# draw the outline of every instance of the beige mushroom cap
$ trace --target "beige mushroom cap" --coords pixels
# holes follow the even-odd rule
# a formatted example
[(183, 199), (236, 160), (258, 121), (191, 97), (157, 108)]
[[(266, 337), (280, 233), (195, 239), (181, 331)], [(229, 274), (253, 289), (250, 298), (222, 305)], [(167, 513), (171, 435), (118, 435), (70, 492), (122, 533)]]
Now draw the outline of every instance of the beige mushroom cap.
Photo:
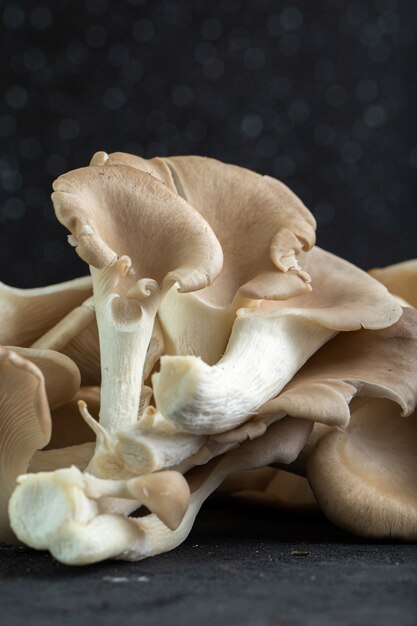
[(355, 395), (383, 397), (396, 402), (401, 408), (403, 416), (409, 415), (414, 410), (417, 399), (417, 384), (416, 380), (417, 360), (417, 312), (413, 309), (406, 309), (401, 318), (395, 325), (378, 331), (362, 330), (350, 333), (339, 334), (319, 350), (287, 385), (278, 397), (268, 402), (259, 410), (260, 416), (285, 414), (331, 425), (344, 426), (348, 424), (350, 417), (349, 403)]
[(303, 250), (308, 250), (314, 245), (316, 224), (314, 218), (298, 197), (281, 182), (268, 176), (262, 176), (250, 170), (206, 157), (186, 156), (159, 158), (148, 160), (122, 153), (113, 153), (104, 162), (104, 157), (93, 157), (92, 163), (106, 162), (107, 166), (123, 163), (149, 173), (175, 191), (198, 211), (210, 225), (220, 242), (224, 253), (224, 265), (223, 270), (213, 285), (198, 293), (198, 297), (211, 305), (229, 306), (238, 291), (242, 297), (255, 298), (283, 299), (308, 291), (308, 276), (298, 265), (296, 257)]
[(45, 287), (30, 289), (22, 289), (10, 287), (0, 282), (0, 304), (2, 325), (0, 331), (0, 345), (9, 345), (29, 346), (71, 311), (92, 294), (92, 278), (88, 276)]
[(374, 278), (384, 284), (390, 292), (402, 298), (414, 307), (417, 307), (417, 259), (413, 259), (383, 268), (376, 268), (368, 271)]
[(102, 167), (90, 167), (78, 169), (61, 176), (54, 182), (52, 198), (58, 219), (70, 230), (77, 254), (93, 267), (100, 268), (113, 264), (121, 255), (128, 255), (132, 261), (130, 272), (137, 281), (141, 278), (154, 279), (160, 284), (165, 280), (179, 283), (181, 292), (201, 289), (214, 280), (222, 267), (222, 253), (220, 245), (208, 224), (191, 206), (150, 175), (130, 166), (108, 166)]
[(346, 431), (334, 430), (320, 439), (308, 460), (307, 471), (308, 480), (323, 511), (335, 524), (349, 531), (366, 537), (398, 539), (410, 541), (417, 541), (417, 412), (408, 417), (400, 417), (398, 406), (386, 399), (355, 399), (352, 404), (352, 416)]
[(307, 254), (301, 256), (301, 263), (311, 276), (312, 292), (281, 302), (261, 302), (260, 310), (266, 313), (272, 311), (282, 314), (300, 315), (325, 327), (337, 331), (350, 331), (362, 328), (373, 329), (385, 328), (395, 323), (402, 314), (402, 308), (381, 284), (359, 268), (339, 257), (316, 246)]
[(35, 364), (43, 374), (45, 381), (45, 387), (49, 404), (51, 410), (60, 407), (70, 401), (79, 389), (80, 385), (80, 373), (78, 367), (71, 359), (64, 355), (52, 350), (43, 350), (28, 348), (14, 347), (10, 347), (11, 350)]
[(10, 529), (7, 513), (7, 503), (15, 487), (17, 477), (26, 472), (30, 461), (35, 451), (43, 447), (48, 443), (51, 432), (51, 422), (43, 375), (38, 367), (12, 350), (0, 347), (0, 541), (13, 541), (14, 537)]

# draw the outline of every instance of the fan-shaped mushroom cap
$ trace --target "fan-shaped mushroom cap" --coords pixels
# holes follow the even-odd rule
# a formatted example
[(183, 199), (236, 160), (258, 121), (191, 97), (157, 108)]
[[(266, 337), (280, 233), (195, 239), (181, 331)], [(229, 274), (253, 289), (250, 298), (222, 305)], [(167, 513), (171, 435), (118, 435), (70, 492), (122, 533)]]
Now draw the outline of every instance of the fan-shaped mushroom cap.
[(192, 354), (201, 357), (210, 364), (216, 362), (225, 348), (237, 308), (249, 298), (285, 299), (310, 290), (308, 274), (299, 267), (297, 258), (301, 250), (308, 250), (315, 242), (315, 220), (299, 199), (282, 183), (267, 176), (262, 176), (246, 169), (208, 158), (189, 156), (146, 160), (116, 152), (107, 158), (107, 165), (125, 163), (152, 174), (190, 203), (207, 221), (213, 229), (222, 246), (224, 257), (223, 270), (213, 284), (197, 293), (185, 295), (171, 290), (161, 304), (159, 313), (166, 338), (166, 347), (169, 354)]
[(14, 347), (10, 347), (11, 350), (33, 363), (39, 368), (43, 375), (45, 380), (45, 386), (50, 408), (51, 410), (60, 407), (70, 401), (79, 389), (80, 385), (80, 373), (74, 362), (66, 356), (55, 351), (51, 350), (41, 350), (29, 348)]
[(128, 255), (132, 263), (128, 273), (136, 282), (142, 278), (156, 280), (161, 286), (164, 281), (178, 282), (182, 291), (186, 292), (203, 288), (216, 277), (222, 266), (222, 250), (210, 227), (191, 206), (150, 175), (130, 167), (121, 165), (115, 166), (81, 168), (60, 176), (53, 184), (54, 191), (52, 197), (57, 217), (72, 233), (71, 240), (81, 258), (97, 269), (113, 264), (121, 255)]
[(0, 541), (14, 541), (7, 516), (7, 503), (16, 483), (17, 476), (26, 472), (30, 461), (35, 451), (45, 446), (49, 442), (51, 425), (50, 416), (43, 375), (38, 367), (12, 350), (0, 347)]
[(349, 403), (355, 395), (382, 397), (389, 399), (397, 403), (401, 408), (403, 415), (409, 415), (414, 409), (417, 399), (417, 385), (415, 373), (417, 369), (417, 311), (407, 308), (398, 322), (391, 327), (377, 331), (361, 330), (347, 334), (341, 333), (319, 350), (288, 384), (281, 394), (259, 409), (260, 418), (269, 415), (281, 416), (286, 414), (330, 425), (345, 427), (348, 423), (350, 418)]
[(1, 315), (0, 344), (7, 345), (29, 346), (71, 311), (92, 294), (92, 284), (91, 277), (84, 277), (53, 285), (32, 289), (22, 289), (10, 287), (0, 282), (0, 305)]
[(184, 431), (212, 434), (234, 428), (254, 414), (261, 405), (278, 394), (310, 356), (338, 331), (356, 330), (362, 327), (373, 329), (388, 327), (397, 321), (403, 311), (383, 286), (366, 274), (346, 261), (316, 247), (302, 258), (303, 265), (312, 276), (313, 292), (281, 302), (261, 301), (255, 308), (239, 310), (225, 354), (216, 365), (211, 367), (195, 357), (171, 356), (162, 357), (160, 372), (153, 377), (156, 406), (166, 418), (173, 421)]
[(401, 417), (399, 407), (391, 401), (379, 398), (357, 399), (352, 402), (352, 417), (345, 431), (335, 430), (319, 440), (308, 461), (307, 472), (308, 480), (323, 511), (335, 524), (353, 533), (372, 538), (392, 538), (410, 541), (417, 541), (417, 493), (416, 489), (417, 473), (417, 412), (407, 417)]
[(402, 298), (408, 303), (410, 303), (413, 307), (417, 307), (417, 259), (413, 259), (383, 268), (376, 268), (368, 271), (374, 278), (385, 285), (390, 292)]

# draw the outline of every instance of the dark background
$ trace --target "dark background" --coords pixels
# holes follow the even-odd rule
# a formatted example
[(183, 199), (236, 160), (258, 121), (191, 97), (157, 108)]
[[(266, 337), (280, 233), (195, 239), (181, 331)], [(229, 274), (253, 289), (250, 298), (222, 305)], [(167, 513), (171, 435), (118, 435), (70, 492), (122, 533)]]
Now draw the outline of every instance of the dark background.
[(416, 77), (417, 3), (413, 0), (338, 1), (334, 0), (246, 0), (156, 0), (14, 1), (1, 3), (1, 103), (0, 280), (23, 288), (59, 281), (87, 273), (87, 268), (66, 242), (66, 232), (55, 220), (49, 196), (53, 179), (65, 171), (86, 165), (96, 150), (127, 151), (145, 156), (192, 153), (211, 156), (281, 178), (299, 195), (318, 219), (318, 244), (366, 268), (416, 256), (417, 226), (415, 200), (417, 164)]

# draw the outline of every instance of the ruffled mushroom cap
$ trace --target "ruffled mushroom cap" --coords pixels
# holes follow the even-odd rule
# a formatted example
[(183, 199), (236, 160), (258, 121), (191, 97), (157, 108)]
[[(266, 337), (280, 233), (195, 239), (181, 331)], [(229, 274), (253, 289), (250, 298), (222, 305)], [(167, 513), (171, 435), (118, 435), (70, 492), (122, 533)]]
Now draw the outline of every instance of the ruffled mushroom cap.
[(196, 293), (184, 295), (172, 289), (161, 304), (159, 313), (166, 339), (167, 354), (191, 354), (202, 357), (206, 363), (215, 363), (224, 351), (238, 307), (247, 303), (248, 299), (284, 299), (309, 291), (309, 276), (299, 265), (297, 258), (301, 251), (310, 249), (315, 240), (315, 220), (299, 199), (282, 183), (267, 176), (262, 176), (246, 169), (207, 158), (191, 156), (147, 160), (122, 153), (114, 153), (107, 158), (106, 165), (125, 163), (152, 174), (190, 203), (208, 222), (222, 245), (225, 260), (222, 271), (214, 283)]
[(30, 289), (22, 289), (10, 287), (0, 282), (0, 305), (2, 325), (0, 331), (0, 345), (10, 345), (29, 346), (41, 336), (45, 334), (49, 329), (92, 294), (92, 278), (88, 276), (45, 287)]
[(36, 450), (45, 446), (49, 441), (51, 429), (51, 422), (43, 375), (38, 367), (12, 350), (0, 347), (0, 528), (0, 541), (14, 541), (14, 537), (9, 525), (7, 514), (7, 503), (15, 487), (17, 476), (26, 472), (30, 461)]
[(376, 268), (368, 271), (375, 279), (384, 284), (391, 293), (399, 296), (414, 307), (417, 307), (417, 259), (413, 259), (383, 268)]
[(217, 276), (222, 266), (222, 254), (220, 246), (210, 227), (193, 208), (153, 177), (134, 168), (120, 165), (114, 166), (81, 168), (60, 176), (53, 184), (54, 191), (52, 198), (57, 217), (71, 232), (71, 241), (80, 257), (90, 265), (98, 269), (113, 265), (117, 259), (125, 255), (129, 256), (131, 262), (128, 269), (133, 285), (141, 279), (154, 280), (161, 286), (164, 282), (179, 283), (180, 292), (202, 289)]
[(332, 522), (344, 529), (356, 534), (371, 538), (384, 538), (417, 541), (417, 493), (416, 489), (417, 475), (417, 411), (407, 417), (401, 417), (399, 406), (389, 400), (378, 398), (355, 399), (352, 403), (352, 415), (346, 430), (334, 430), (319, 440), (308, 460), (307, 469), (308, 480), (323, 511)]
[(55, 351), (51, 350), (41, 350), (29, 348), (13, 347), (8, 348), (36, 365), (43, 374), (45, 381), (45, 387), (50, 409), (52, 410), (62, 406), (70, 401), (78, 391), (80, 386), (80, 373), (74, 362), (66, 356)]
[(187, 432), (214, 434), (235, 428), (253, 415), (266, 402), (277, 395), (307, 360), (338, 331), (350, 331), (361, 328), (375, 329), (387, 327), (395, 323), (402, 313), (402, 309), (384, 287), (367, 274), (346, 261), (316, 247), (302, 258), (303, 267), (311, 274), (313, 290), (309, 293), (282, 302), (260, 301), (253, 309), (239, 309), (225, 354), (216, 365), (211, 367), (195, 357), (162, 356), (160, 372), (153, 377), (156, 406), (167, 419), (172, 421), (181, 429)]
[(259, 417), (290, 415), (294, 417), (300, 417), (332, 426), (346, 427), (350, 419), (349, 403), (355, 396), (382, 397), (392, 400), (399, 405), (404, 416), (410, 415), (414, 409), (417, 399), (417, 383), (415, 373), (417, 369), (417, 311), (407, 308), (398, 322), (391, 327), (377, 331), (361, 330), (347, 334), (343, 333), (339, 334), (318, 351), (288, 384), (278, 397), (266, 403), (259, 411)]

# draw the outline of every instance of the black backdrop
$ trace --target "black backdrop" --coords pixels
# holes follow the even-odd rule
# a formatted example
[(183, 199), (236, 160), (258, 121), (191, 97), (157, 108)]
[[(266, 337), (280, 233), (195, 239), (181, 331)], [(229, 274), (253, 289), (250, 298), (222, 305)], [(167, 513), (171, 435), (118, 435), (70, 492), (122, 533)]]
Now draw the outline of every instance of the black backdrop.
[(84, 0), (43, 0), (36, 2), (13, 0), (1, 3), (1, 91), (0, 128), (1, 147), (0, 246), (0, 280), (26, 288), (59, 281), (87, 273), (87, 269), (66, 242), (66, 230), (56, 222), (49, 197), (52, 180), (61, 173), (87, 164), (95, 150), (122, 150), (146, 156), (196, 153), (239, 164), (280, 178), (298, 194), (318, 219), (318, 244), (366, 268), (417, 256), (417, 216), (415, 207), (417, 162), (416, 80), (417, 10), (416, 0), (251, 0)]

